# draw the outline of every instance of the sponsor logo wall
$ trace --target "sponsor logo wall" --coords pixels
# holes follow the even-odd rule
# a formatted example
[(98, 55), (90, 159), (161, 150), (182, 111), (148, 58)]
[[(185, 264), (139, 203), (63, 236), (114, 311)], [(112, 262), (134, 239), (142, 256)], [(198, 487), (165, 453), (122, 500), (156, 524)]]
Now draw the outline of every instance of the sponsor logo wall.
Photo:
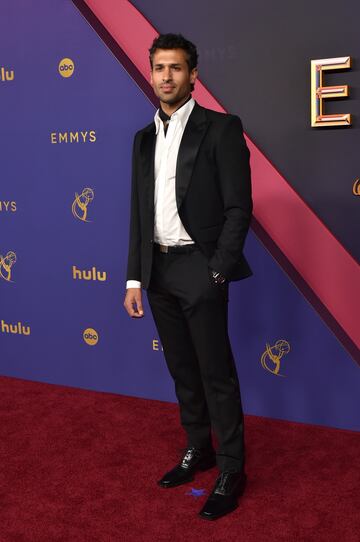
[[(134, 133), (152, 120), (155, 109), (73, 6), (54, 6), (42, 0), (35, 6), (24, 7), (27, 16), (15, 22), (19, 39), (14, 52), (12, 36), (15, 26), (13, 10), (9, 11), (9, 26), (0, 34), (2, 57), (0, 65), (0, 92), (5, 89), (1, 102), (0, 143), (4, 153), (0, 186), (0, 337), (1, 345), (0, 374), (87, 388), (167, 400), (175, 400), (174, 390), (164, 362), (162, 348), (146, 304), (146, 318), (138, 321), (129, 320), (123, 308), (129, 217), (131, 152)], [(254, 278), (231, 286), (230, 329), (240, 380), (245, 411), (249, 413), (350, 428), (360, 428), (359, 414), (350, 398), (359, 384), (359, 369), (251, 232), (245, 252), (254, 270)], [(29, 72), (28, 63), (36, 57), (42, 69)], [(347, 389), (345, 402), (341, 390)], [(354, 195), (359, 190), (355, 182)]]

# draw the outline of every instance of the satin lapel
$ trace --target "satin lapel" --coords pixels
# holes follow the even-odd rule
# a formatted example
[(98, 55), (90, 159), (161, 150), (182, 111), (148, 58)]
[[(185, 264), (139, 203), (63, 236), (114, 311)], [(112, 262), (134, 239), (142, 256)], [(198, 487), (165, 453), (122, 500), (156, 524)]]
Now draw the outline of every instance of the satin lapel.
[(209, 123), (206, 117), (205, 110), (196, 104), (188, 120), (180, 145), (178, 154), (176, 170), (176, 196), (177, 208), (179, 210), (186, 194), (191, 178), (195, 162), (199, 149), (200, 145), (208, 127)]
[(154, 172), (154, 166), (155, 144), (156, 140), (155, 131), (155, 127), (147, 132), (145, 132), (142, 138), (140, 149), (141, 158), (144, 180), (146, 187), (148, 201), (149, 207), (152, 211), (154, 208), (154, 187), (155, 183)]

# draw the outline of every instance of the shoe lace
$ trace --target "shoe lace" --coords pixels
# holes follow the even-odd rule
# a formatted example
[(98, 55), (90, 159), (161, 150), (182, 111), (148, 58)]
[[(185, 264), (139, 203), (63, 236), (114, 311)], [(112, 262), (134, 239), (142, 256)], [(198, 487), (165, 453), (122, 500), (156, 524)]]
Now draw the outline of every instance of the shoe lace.
[(226, 491), (226, 487), (227, 481), (229, 477), (234, 471), (223, 471), (217, 479), (215, 493), (217, 493), (224, 494)]
[(217, 488), (219, 491), (223, 492), (225, 489), (226, 484), (229, 474), (228, 472), (222, 472), (218, 479)]
[(199, 450), (194, 447), (187, 447), (189, 448), (184, 448), (182, 451), (182, 456), (181, 463), (183, 466), (187, 466), (188, 462), (190, 462), (192, 458), (198, 456), (200, 452), (199, 451)]
[(193, 450), (192, 449), (188, 449), (185, 454), (183, 458), (183, 462), (186, 462), (190, 460), (193, 454)]

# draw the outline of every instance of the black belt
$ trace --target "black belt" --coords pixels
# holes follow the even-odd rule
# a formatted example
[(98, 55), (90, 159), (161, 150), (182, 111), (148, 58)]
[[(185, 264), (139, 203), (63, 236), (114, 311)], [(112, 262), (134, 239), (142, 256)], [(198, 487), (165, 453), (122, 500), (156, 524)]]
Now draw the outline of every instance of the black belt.
[(183, 245), (179, 245), (171, 246), (163, 245), (156, 243), (154, 243), (154, 249), (157, 251), (165, 254), (172, 253), (180, 254), (185, 253), (190, 253), (194, 251), (199, 250), (198, 246), (195, 243)]

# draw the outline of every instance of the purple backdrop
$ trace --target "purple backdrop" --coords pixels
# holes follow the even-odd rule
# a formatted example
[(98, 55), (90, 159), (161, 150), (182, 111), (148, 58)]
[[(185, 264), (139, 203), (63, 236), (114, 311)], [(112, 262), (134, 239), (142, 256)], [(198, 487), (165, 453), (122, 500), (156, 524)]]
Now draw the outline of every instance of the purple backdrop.
[[(14, 80), (0, 81), (0, 133), (1, 163), (0, 202), (15, 202), (16, 212), (0, 205), (0, 254), (15, 253), (17, 259), (12, 269), (12, 283), (0, 277), (0, 374), (171, 401), (175, 398), (150, 313), (141, 321), (129, 321), (122, 307), (124, 290), (127, 245), (131, 147), (134, 132), (151, 120), (155, 109), (70, 2), (41, 0), (30, 6), (27, 2), (7, 0), (1, 3), (0, 68), (14, 72)], [(250, 233), (245, 253), (254, 271), (253, 278), (231, 286), (230, 330), (238, 366), (245, 412), (254, 414), (353, 429), (360, 429), (359, 368), (253, 234)], [(268, 343), (272, 348), (280, 339), (288, 341), (291, 350), (280, 359), (280, 376), (268, 371), (260, 362)], [(71, 204), (86, 186), (94, 190), (94, 198), (87, 207), (89, 223), (73, 217)], [(82, 271), (93, 269), (106, 274), (106, 281), (73, 279), (73, 266)], [(62, 78), (57, 67), (62, 58), (71, 58), (74, 68), (72, 77)], [(92, 327), (100, 339), (93, 347), (83, 340), (83, 331)], [(19, 323), (30, 328), (30, 335), (11, 333), (7, 326)], [(78, 133), (79, 141), (59, 142), (59, 134)], [(242, 100), (241, 110), (253, 107), (250, 96)], [(276, 366), (269, 356), (263, 355), (263, 362), (271, 370)], [(225, 40), (226, 27), (217, 38)], [(159, 16), (159, 8), (154, 4), (154, 15)], [(316, 167), (316, 155), (309, 160)]]

